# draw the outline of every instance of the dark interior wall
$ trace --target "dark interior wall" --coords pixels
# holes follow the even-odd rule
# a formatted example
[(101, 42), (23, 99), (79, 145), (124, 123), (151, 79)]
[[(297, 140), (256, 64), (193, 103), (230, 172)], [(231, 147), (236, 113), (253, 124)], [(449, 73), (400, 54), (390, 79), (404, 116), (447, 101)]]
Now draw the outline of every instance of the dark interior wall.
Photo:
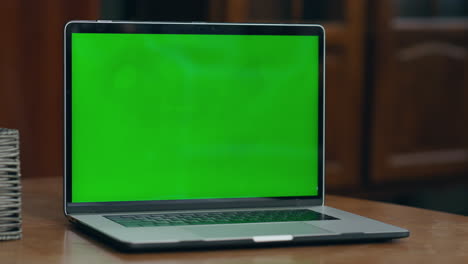
[(181, 0), (165, 1), (143, 0), (103, 0), (101, 8), (101, 19), (118, 20), (154, 21), (205, 21), (208, 15), (209, 8), (208, 10), (209, 0)]
[(99, 14), (99, 1), (88, 0), (74, 1), (48, 0), (44, 1), (24, 0), (16, 1), (1, 1), (0, 6), (0, 23), (4, 26), (0, 43), (0, 127), (16, 128), (20, 130), (21, 147), (22, 173), (24, 177), (57, 176), (62, 175), (62, 124), (63, 54), (63, 27), (67, 21), (75, 19), (96, 19)]

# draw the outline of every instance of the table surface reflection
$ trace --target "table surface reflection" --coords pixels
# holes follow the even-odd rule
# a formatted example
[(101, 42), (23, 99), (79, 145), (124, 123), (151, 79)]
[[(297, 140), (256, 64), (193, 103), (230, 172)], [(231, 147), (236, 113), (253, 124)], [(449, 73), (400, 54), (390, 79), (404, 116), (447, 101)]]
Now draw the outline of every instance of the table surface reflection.
[(271, 264), (344, 262), (349, 263), (393, 263), (397, 262), (414, 263), (468, 263), (468, 217), (384, 203), (333, 196), (326, 196), (327, 205), (399, 226), (411, 230), (411, 237), (390, 242), (311, 245), (307, 246), (208, 250), (144, 253), (121, 253), (78, 231), (64, 218), (62, 207), (62, 180), (58, 177), (30, 179), (23, 180), (23, 237), (20, 241), (0, 241), (0, 264), (17, 263), (168, 263), (205, 263), (209, 264), (240, 263)]

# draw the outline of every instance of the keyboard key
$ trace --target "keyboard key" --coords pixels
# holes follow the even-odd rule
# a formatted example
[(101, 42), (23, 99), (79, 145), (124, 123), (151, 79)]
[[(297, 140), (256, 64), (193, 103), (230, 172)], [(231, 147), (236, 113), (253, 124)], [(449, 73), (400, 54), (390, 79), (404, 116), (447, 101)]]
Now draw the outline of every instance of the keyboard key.
[(128, 215), (114, 215), (104, 216), (107, 218), (126, 227), (164, 226), (191, 225), (218, 224), (254, 223), (271, 222), (309, 221), (324, 220), (336, 220), (336, 218), (313, 211), (304, 209), (300, 209), (296, 210), (269, 210), (247, 211), (215, 212), (187, 213), (148, 214)]

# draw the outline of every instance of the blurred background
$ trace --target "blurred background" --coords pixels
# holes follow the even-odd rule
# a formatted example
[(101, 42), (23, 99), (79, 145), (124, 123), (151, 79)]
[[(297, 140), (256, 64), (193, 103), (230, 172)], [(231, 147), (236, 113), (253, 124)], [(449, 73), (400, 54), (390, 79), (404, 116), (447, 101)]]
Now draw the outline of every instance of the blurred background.
[(331, 193), (390, 202), (468, 215), (468, 1), (464, 0), (203, 0), (175, 0), (167, 1), (145, 0), (43, 0), (7, 0), (0, 3), (0, 22), (3, 26), (0, 38), (0, 126), (20, 129), (22, 145), (22, 177), (62, 177), (62, 161), (63, 35), (63, 27), (68, 20), (103, 19), (124, 20), (301, 23), (319, 23), (325, 27), (327, 34), (326, 80), (327, 98), (326, 150), (327, 188)]

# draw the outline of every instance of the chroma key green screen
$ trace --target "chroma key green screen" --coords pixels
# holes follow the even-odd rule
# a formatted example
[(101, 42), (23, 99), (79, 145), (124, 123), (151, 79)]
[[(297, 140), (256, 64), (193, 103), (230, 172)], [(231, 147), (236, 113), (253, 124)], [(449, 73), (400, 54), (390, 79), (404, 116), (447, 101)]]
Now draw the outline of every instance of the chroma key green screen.
[(265, 197), (313, 196), (318, 194), (318, 131), (319, 39), (315, 36), (147, 34), (72, 33), (72, 202), (96, 202)]

